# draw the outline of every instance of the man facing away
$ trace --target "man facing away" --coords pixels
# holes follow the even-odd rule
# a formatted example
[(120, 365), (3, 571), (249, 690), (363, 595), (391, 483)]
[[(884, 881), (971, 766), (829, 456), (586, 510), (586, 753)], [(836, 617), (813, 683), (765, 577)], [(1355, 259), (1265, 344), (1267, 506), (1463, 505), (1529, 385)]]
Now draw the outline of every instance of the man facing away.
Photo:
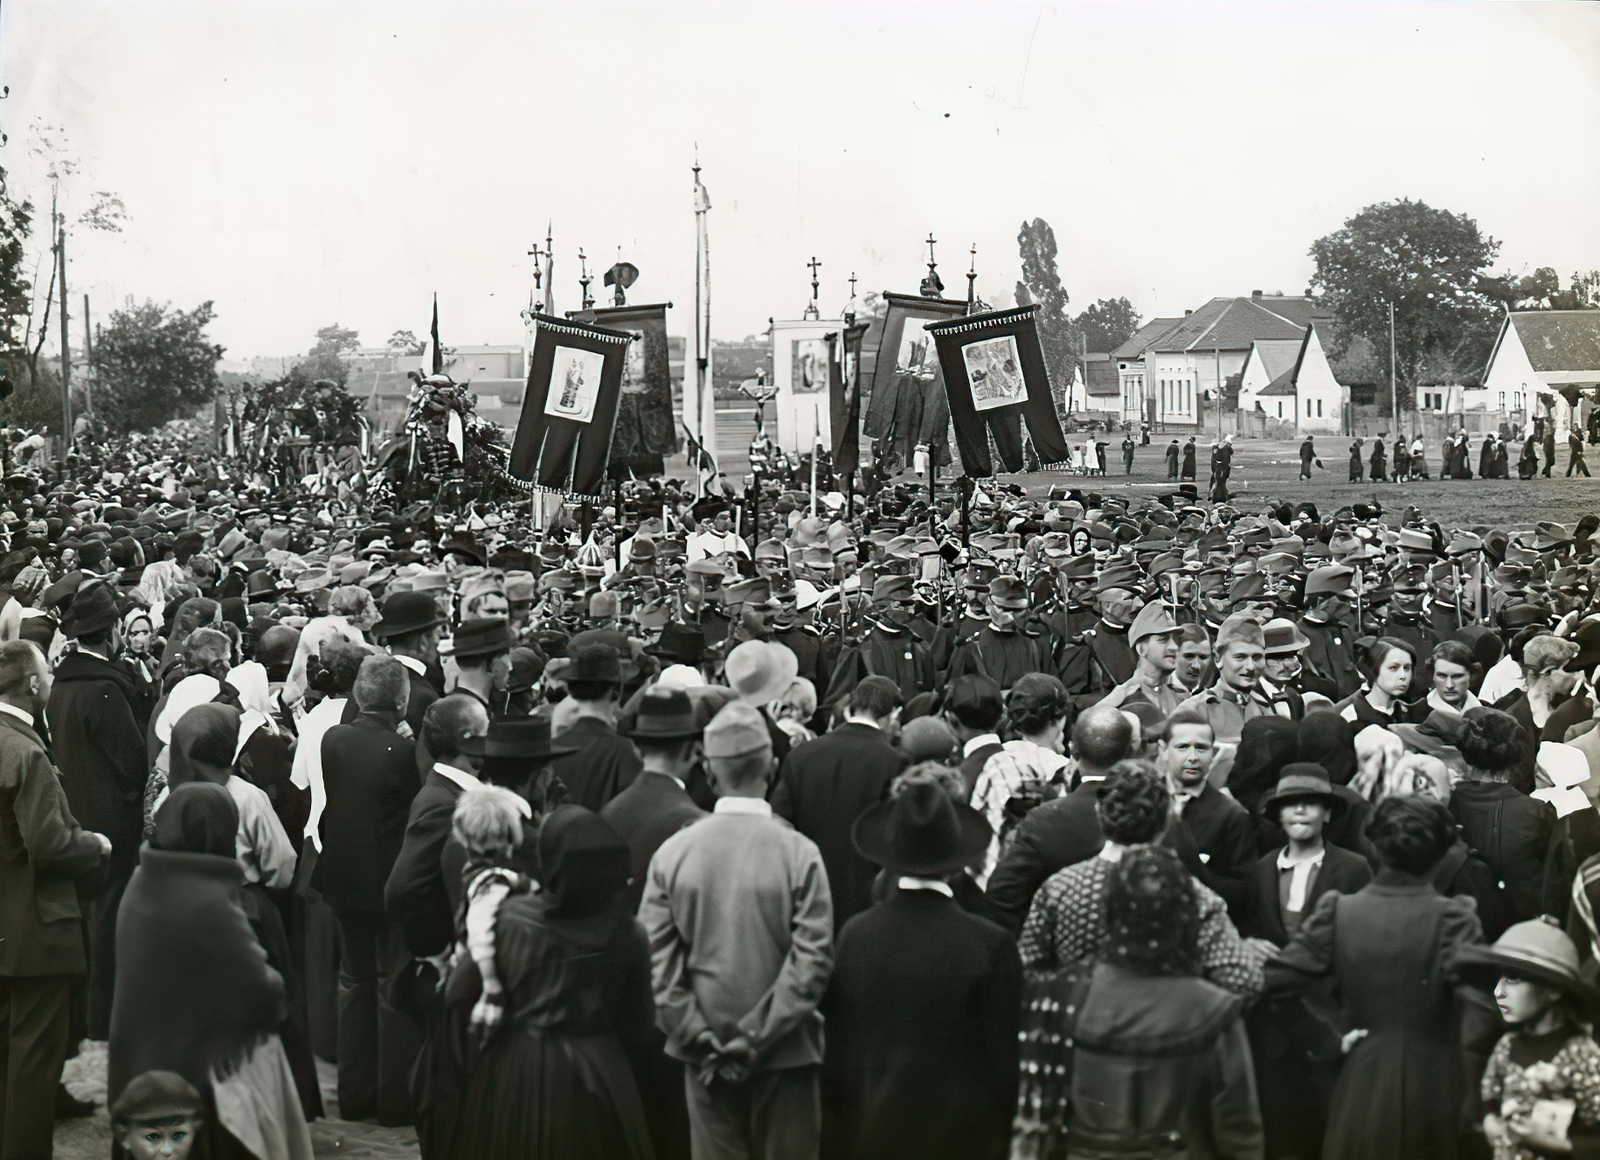
[(717, 797), (714, 813), (666, 839), (652, 860), (639, 918), (649, 937), (658, 1023), (667, 1035), (667, 1054), (683, 1062), (693, 1156), (813, 1159), (819, 1153), (819, 1072), (823, 1054), (822, 1020), (817, 1010), (832, 971), (833, 919), (828, 879), (817, 845), (775, 816), (765, 798), (774, 763), (766, 723), (753, 707), (736, 702), (723, 709), (706, 728), (703, 742), (710, 782)]

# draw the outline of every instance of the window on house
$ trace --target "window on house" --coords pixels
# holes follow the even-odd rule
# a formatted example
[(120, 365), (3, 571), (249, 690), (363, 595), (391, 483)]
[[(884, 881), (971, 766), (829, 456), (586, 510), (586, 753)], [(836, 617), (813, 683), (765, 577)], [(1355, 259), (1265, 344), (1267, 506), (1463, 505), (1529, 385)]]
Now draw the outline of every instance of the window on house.
[(1317, 412), (1317, 417), (1323, 417), (1323, 401), (1319, 399), (1316, 404)]
[(1312, 402), (1309, 398), (1307, 401), (1307, 416), (1308, 418), (1312, 416)]
[(1282, 420), (1283, 417), (1283, 405), (1280, 400), (1277, 404), (1277, 417)]
[(1498, 407), (1503, 411), (1505, 407), (1506, 398), (1504, 390), (1503, 391), (1498, 392)]

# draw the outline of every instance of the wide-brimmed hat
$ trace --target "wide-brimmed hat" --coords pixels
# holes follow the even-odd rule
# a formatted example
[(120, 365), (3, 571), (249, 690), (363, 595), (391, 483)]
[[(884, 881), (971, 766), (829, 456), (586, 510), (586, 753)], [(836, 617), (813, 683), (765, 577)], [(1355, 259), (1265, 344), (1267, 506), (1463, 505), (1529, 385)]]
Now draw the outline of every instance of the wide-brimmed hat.
[(1546, 916), (1511, 925), (1491, 946), (1471, 945), (1459, 948), (1453, 963), (1459, 972), (1475, 974), (1503, 974), (1533, 980), (1557, 987), (1592, 1007), (1600, 1000), (1600, 991), (1580, 973), (1580, 963), (1576, 946), (1552, 918)]
[(693, 703), (687, 692), (678, 688), (667, 689), (652, 687), (641, 697), (634, 727), (629, 735), (637, 739), (680, 740), (701, 736), (703, 729), (697, 718)]
[(458, 658), (489, 656), (510, 651), (515, 642), (507, 620), (499, 617), (469, 619), (462, 622), (453, 635), (451, 653)]
[(1295, 622), (1286, 618), (1275, 618), (1263, 626), (1263, 633), (1266, 656), (1286, 656), (1302, 651), (1310, 647), (1310, 641), (1300, 631)]
[(119, 621), (120, 616), (113, 588), (105, 582), (92, 581), (81, 586), (66, 612), (61, 625), (63, 634), (69, 637), (96, 637), (106, 632)]
[(373, 635), (379, 639), (406, 635), (425, 630), (445, 622), (433, 597), (424, 592), (408, 591), (394, 593), (386, 598), (382, 606), (382, 618), (373, 630)]
[(1566, 671), (1585, 672), (1600, 664), (1600, 619), (1589, 618), (1579, 623), (1573, 636), (1580, 649), (1579, 653), (1565, 665)]
[(1321, 765), (1310, 762), (1292, 762), (1283, 767), (1276, 787), (1261, 799), (1259, 808), (1264, 815), (1271, 817), (1279, 804), (1289, 801), (1314, 798), (1326, 801), (1333, 812), (1339, 812), (1344, 802), (1335, 794), (1326, 770)]
[(728, 655), (724, 668), (728, 683), (746, 704), (760, 706), (783, 695), (798, 674), (798, 658), (794, 652), (782, 644), (751, 640), (738, 645)]
[(672, 621), (663, 626), (658, 640), (644, 648), (645, 652), (659, 657), (691, 664), (698, 664), (704, 657), (706, 646), (705, 634), (699, 627), (681, 622)]
[(852, 842), (862, 857), (893, 872), (924, 876), (936, 876), (956, 872), (981, 858), (992, 839), (992, 829), (979, 811), (952, 801), (943, 788), (934, 781), (909, 780), (895, 797), (872, 807), (858, 817), (852, 828)]
[(1462, 765), (1463, 761), (1457, 745), (1466, 727), (1464, 716), (1448, 710), (1433, 709), (1421, 723), (1396, 723), (1388, 727), (1409, 749), (1445, 760), (1447, 764)]
[(538, 715), (503, 719), (492, 722), (487, 735), (463, 740), (458, 748), (465, 754), (490, 758), (535, 759), (558, 757), (577, 752), (576, 747), (552, 744), (550, 723), (547, 718)]

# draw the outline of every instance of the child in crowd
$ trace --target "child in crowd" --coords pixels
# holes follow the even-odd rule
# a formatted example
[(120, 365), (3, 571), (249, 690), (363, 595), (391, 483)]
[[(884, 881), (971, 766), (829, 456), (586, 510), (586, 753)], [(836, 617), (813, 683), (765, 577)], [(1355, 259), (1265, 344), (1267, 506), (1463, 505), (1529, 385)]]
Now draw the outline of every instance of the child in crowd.
[(530, 878), (515, 868), (515, 854), (523, 836), (522, 820), (532, 814), (527, 802), (512, 791), (495, 785), (463, 792), (457, 803), (452, 822), (452, 835), (467, 853), (462, 872), (463, 887), (456, 925), (457, 940), (452, 958), (452, 967), (469, 955), (477, 967), (482, 983), (481, 994), (472, 1010), (468, 1029), (483, 1043), (494, 1033), (503, 1015), (501, 1000), (503, 989), (495, 964), (495, 922), (501, 905), (512, 893), (524, 893), (534, 888)]

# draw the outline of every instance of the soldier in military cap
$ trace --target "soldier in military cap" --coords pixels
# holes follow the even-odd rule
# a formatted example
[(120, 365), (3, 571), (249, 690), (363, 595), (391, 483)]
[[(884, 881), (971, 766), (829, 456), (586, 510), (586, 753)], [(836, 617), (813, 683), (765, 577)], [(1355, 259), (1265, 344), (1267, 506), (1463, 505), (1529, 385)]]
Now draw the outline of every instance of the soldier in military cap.
[[(789, 571), (774, 571), (769, 579), (772, 599), (776, 607), (770, 638), (795, 652), (798, 663), (798, 675), (812, 681), (816, 688), (823, 689), (832, 670), (831, 664), (824, 665), (823, 637), (811, 621), (817, 595), (816, 589), (808, 582), (796, 580)], [(806, 609), (800, 608), (800, 584), (805, 584), (808, 601)]]
[(848, 695), (861, 680), (870, 675), (884, 676), (896, 682), (906, 700), (934, 687), (936, 679), (928, 646), (916, 638), (909, 627), (914, 611), (914, 586), (910, 575), (878, 577), (871, 595), (870, 628), (858, 645), (848, 647), (842, 652), (829, 684), (823, 704), (834, 705)]
[(1384, 635), (1404, 640), (1411, 644), (1417, 656), (1424, 657), (1429, 655), (1440, 639), (1424, 613), (1424, 596), (1429, 591), (1427, 569), (1422, 564), (1413, 564), (1394, 578), (1390, 603), (1383, 631)]
[(949, 665), (947, 681), (971, 673), (988, 676), (1007, 692), (1021, 676), (1031, 672), (1050, 672), (1053, 666), (1050, 644), (1038, 630), (1027, 627), (1023, 621), (1029, 607), (1028, 592), (1022, 581), (1014, 575), (1000, 575), (989, 584), (986, 605), (988, 623), (970, 636), (958, 647)]
[(732, 626), (731, 620), (722, 609), (724, 568), (708, 558), (690, 562), (686, 568), (682, 592), (683, 599), (682, 620), (700, 627), (708, 645), (717, 646), (725, 640)]
[(1163, 601), (1153, 600), (1140, 609), (1127, 634), (1137, 658), (1137, 667), (1132, 677), (1115, 688), (1102, 700), (1105, 705), (1120, 706), (1134, 702), (1148, 703), (1158, 709), (1163, 717), (1171, 715), (1183, 699), (1169, 681), (1177, 666), (1179, 626)]
[(1261, 624), (1251, 617), (1237, 614), (1228, 618), (1219, 629), (1214, 645), (1214, 659), (1218, 672), (1218, 681), (1179, 707), (1198, 709), (1210, 721), (1217, 746), (1237, 746), (1246, 720), (1274, 713), (1270, 699), (1261, 688), (1260, 680), (1265, 660), (1265, 640)]
[(992, 562), (985, 560), (973, 560), (964, 570), (963, 585), (966, 601), (957, 629), (959, 640), (965, 641), (986, 626), (989, 620), (987, 597), (991, 582), (998, 576), (998, 569)]
[(1305, 600), (1309, 609), (1296, 625), (1310, 642), (1303, 655), (1304, 672), (1301, 679), (1303, 690), (1318, 693), (1335, 701), (1341, 700), (1359, 687), (1361, 679), (1356, 664), (1355, 633), (1351, 626), (1354, 594), (1351, 585), (1355, 570), (1345, 565), (1329, 565), (1315, 570), (1308, 576), (1305, 587)]

